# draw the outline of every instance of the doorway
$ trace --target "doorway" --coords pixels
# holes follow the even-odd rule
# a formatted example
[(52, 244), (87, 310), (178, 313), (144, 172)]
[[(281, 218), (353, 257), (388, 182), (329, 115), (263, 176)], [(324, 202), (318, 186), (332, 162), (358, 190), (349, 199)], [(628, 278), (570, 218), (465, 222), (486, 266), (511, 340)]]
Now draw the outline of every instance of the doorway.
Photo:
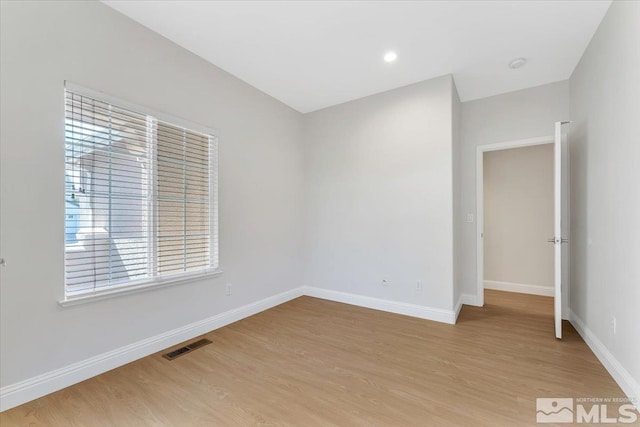
[(485, 152), (483, 161), (484, 229), (484, 277), (483, 284), (485, 289), (538, 295), (550, 297), (554, 296), (554, 247), (547, 242), (547, 237), (554, 235), (553, 208), (554, 199), (553, 194), (553, 143), (543, 144)]
[[(477, 301), (480, 306), (484, 305), (485, 280), (492, 280), (486, 276), (485, 249), (485, 232), (494, 230), (487, 230), (487, 224), (491, 229), (491, 223), (485, 224), (485, 156), (499, 152), (526, 147), (549, 146), (554, 147), (556, 136), (549, 136), (477, 146), (476, 167), (476, 184), (477, 246)], [(549, 283), (548, 270), (542, 275), (538, 275), (536, 280), (539, 283), (526, 283), (495, 280), (487, 287), (500, 288), (501, 286), (507, 290), (518, 292), (533, 293), (540, 295), (547, 295), (551, 292), (545, 287), (554, 282)], [(568, 305), (568, 245), (562, 245), (562, 286), (561, 290), (562, 300), (561, 314), (562, 318), (567, 319), (569, 314)], [(568, 162), (566, 154), (566, 135), (562, 135), (561, 156), (562, 161), (561, 176), (561, 182), (557, 188), (562, 188), (562, 193), (567, 195), (568, 185)], [(538, 252), (544, 254), (543, 243), (550, 246), (545, 256), (549, 256), (549, 251), (553, 252), (553, 246), (555, 239), (553, 230), (548, 235), (540, 234), (535, 236)], [(568, 196), (561, 199), (563, 229), (568, 231)], [(513, 278), (513, 274), (520, 267), (509, 265), (506, 272), (501, 273)], [(519, 226), (524, 228), (532, 225), (517, 219), (511, 219)], [(553, 209), (549, 208), (549, 215), (552, 215)], [(554, 152), (554, 158), (558, 156), (558, 152)], [(555, 172), (551, 168), (551, 178)], [(501, 244), (494, 239), (493, 244)], [(542, 276), (547, 278), (540, 282)], [(527, 267), (530, 273), (532, 267)], [(517, 285), (522, 285), (519, 291)], [(503, 235), (502, 239), (509, 238)], [(489, 238), (489, 243), (493, 240)], [(558, 303), (561, 298), (557, 298)], [(546, 242), (551, 239), (550, 243)]]

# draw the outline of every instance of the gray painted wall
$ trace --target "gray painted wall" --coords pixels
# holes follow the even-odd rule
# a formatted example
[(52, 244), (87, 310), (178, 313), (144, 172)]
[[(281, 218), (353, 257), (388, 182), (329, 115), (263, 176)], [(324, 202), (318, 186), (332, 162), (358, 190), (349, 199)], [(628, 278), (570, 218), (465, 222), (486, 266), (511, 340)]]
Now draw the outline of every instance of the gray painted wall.
[[(462, 103), (461, 128), (462, 147), (461, 152), (461, 216), (455, 220), (462, 222), (461, 233), (461, 259), (460, 278), (463, 293), (475, 296), (477, 292), (476, 251), (476, 147), (480, 145), (553, 135), (555, 121), (569, 119), (569, 81), (563, 81), (478, 100)], [(466, 213), (473, 213), (474, 223), (466, 222)]]
[(462, 230), (464, 222), (461, 207), (461, 154), (462, 150), (461, 131), (461, 104), (455, 83), (453, 81), (452, 90), (452, 156), (453, 160), (452, 164), (453, 200), (453, 243), (454, 247), (453, 276), (454, 285), (453, 292), (453, 303), (457, 304), (460, 300), (463, 288), (461, 280), (462, 252)]
[[(453, 304), (452, 157), (452, 76), (444, 76), (304, 115), (307, 262), (305, 284), (327, 289), (450, 310)], [(416, 292), (416, 280), (423, 282), (423, 292)], [(388, 286), (381, 285), (383, 280), (388, 280)]]
[[(0, 373), (3, 386), (142, 340), (301, 285), (301, 196), (302, 192), (301, 115), (288, 107), (98, 2), (1, 2), (1, 7), (1, 49), (0, 68), (1, 114), (0, 132), (1, 252), (8, 265), (1, 271)], [(220, 130), (220, 232), (222, 277), (63, 309), (56, 303), (63, 295), (64, 209), (64, 79), (111, 95)], [(224, 283), (234, 284), (233, 296), (225, 296)]]
[[(635, 379), (635, 397), (640, 396), (640, 227), (640, 100), (640, 2), (614, 1), (571, 77), (570, 94), (572, 124), (570, 128), (571, 194), (571, 310)], [(614, 335), (611, 325), (613, 316), (617, 321), (617, 331)]]

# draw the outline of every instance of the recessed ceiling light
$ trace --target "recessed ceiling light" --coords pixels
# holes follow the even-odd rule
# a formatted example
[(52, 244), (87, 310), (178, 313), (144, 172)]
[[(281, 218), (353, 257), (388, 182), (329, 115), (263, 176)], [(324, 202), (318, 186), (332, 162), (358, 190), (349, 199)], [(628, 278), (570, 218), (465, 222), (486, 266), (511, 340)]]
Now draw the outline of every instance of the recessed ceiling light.
[(520, 68), (525, 65), (526, 61), (526, 59), (522, 57), (512, 60), (509, 64), (509, 68), (513, 69), (517, 69)]
[(397, 57), (397, 55), (395, 52), (391, 51), (385, 53), (383, 58), (385, 62), (390, 63), (396, 61)]

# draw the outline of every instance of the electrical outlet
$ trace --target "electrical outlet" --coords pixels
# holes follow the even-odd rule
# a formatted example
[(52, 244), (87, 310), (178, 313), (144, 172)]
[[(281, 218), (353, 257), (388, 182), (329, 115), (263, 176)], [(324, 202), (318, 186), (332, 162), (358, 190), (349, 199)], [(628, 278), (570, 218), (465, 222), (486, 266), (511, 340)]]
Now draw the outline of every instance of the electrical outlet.
[(228, 283), (230, 284), (226, 284), (226, 295), (229, 296), (232, 294), (232, 284)]
[(616, 334), (617, 330), (617, 320), (615, 316), (612, 316), (611, 319), (611, 328), (614, 335)]
[(417, 293), (421, 293), (423, 288), (422, 286), (422, 282), (421, 280), (417, 280), (416, 283), (416, 288), (415, 288)]
[(474, 221), (474, 214), (472, 213), (467, 213), (467, 222), (469, 223), (473, 223)]
[(383, 279), (382, 282), (382, 286), (389, 286), (389, 282), (385, 279)]

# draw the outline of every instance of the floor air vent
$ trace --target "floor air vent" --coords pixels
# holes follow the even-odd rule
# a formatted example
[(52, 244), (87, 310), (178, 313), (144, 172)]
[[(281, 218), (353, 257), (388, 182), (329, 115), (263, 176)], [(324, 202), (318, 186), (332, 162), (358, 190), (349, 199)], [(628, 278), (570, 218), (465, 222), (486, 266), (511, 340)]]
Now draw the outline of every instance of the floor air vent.
[(173, 360), (181, 356), (190, 352), (213, 342), (205, 338), (200, 340), (192, 343), (163, 355), (163, 357), (169, 360)]

